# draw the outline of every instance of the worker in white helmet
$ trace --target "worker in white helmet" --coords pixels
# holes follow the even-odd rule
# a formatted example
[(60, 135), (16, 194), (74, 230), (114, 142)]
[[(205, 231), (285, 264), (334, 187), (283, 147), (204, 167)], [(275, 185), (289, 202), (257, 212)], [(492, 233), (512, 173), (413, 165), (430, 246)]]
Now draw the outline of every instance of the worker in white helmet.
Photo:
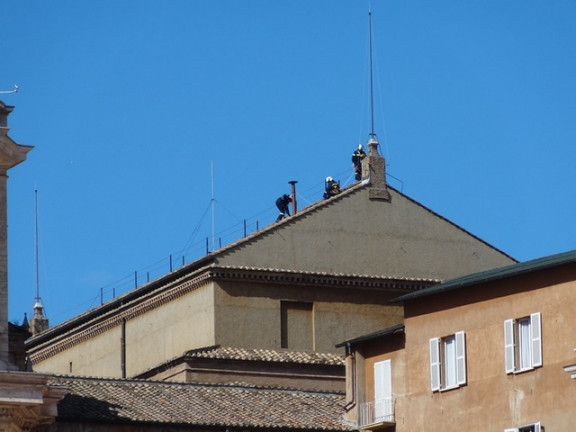
[(325, 191), (323, 196), (325, 200), (339, 193), (340, 191), (340, 186), (339, 182), (335, 181), (332, 177), (328, 176), (325, 180)]

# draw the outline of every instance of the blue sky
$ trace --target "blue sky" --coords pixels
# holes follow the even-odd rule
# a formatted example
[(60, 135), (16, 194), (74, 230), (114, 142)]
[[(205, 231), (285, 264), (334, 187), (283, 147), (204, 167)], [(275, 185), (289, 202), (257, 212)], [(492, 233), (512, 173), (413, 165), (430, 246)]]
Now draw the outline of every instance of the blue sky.
[[(30, 316), (36, 293), (35, 234), (35, 188), (38, 192), (40, 295), (52, 324), (57, 324), (106, 300), (168, 271), (171, 256), (175, 267), (212, 249), (242, 236), (272, 222), (276, 218), (275, 198), (290, 191), (288, 181), (297, 180), (299, 207), (306, 206), (321, 198), (324, 177), (331, 175), (347, 185), (352, 182), (350, 156), (358, 143), (366, 143), (369, 131), (368, 2), (345, 0), (266, 0), (80, 1), (1, 0), (0, 5), (0, 91), (19, 86), (19, 93), (0, 95), (1, 100), (16, 107), (9, 119), (10, 135), (17, 143), (35, 146), (27, 161), (9, 172), (9, 320), (21, 321), (25, 311)], [(375, 124), (392, 186), (521, 261), (574, 249), (576, 242), (576, 204), (573, 197), (576, 126), (576, 1), (395, 1), (373, 0)]]

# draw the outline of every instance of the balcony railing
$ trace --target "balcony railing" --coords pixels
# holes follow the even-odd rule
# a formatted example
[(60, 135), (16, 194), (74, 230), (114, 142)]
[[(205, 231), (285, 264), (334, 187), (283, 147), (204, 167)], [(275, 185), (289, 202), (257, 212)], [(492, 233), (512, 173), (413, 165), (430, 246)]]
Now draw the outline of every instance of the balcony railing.
[(392, 397), (386, 398), (360, 404), (359, 419), (359, 426), (360, 428), (374, 424), (385, 423), (395, 423), (394, 414), (394, 398)]

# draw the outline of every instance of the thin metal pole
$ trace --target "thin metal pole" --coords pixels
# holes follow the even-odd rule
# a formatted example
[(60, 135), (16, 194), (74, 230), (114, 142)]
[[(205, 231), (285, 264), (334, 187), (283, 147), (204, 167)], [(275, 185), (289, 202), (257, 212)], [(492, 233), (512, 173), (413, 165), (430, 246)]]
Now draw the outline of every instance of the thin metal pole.
[(214, 186), (214, 162), (212, 159), (211, 164), (211, 200), (212, 232), (212, 250), (216, 249), (215, 248), (215, 208), (214, 203), (215, 205)]
[(38, 191), (36, 188), (35, 193), (35, 247), (36, 281), (36, 302), (40, 302), (39, 285), (39, 240), (38, 217)]
[(292, 205), (293, 209), (293, 214), (295, 214), (297, 213), (297, 209), (296, 190), (296, 186), (297, 181), (293, 180), (288, 182), (291, 186)]
[(373, 85), (373, 56), (372, 33), (372, 15), (370, 10), (369, 12), (369, 45), (370, 79), (370, 101), (371, 123), (371, 127), (370, 136), (373, 137), (375, 136), (374, 129), (374, 108)]

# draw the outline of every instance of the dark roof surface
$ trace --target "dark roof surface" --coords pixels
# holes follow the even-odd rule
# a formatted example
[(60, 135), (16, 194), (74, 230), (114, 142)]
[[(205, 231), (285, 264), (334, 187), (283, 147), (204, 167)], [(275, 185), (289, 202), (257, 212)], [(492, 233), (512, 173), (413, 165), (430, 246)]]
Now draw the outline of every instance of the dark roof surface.
[(448, 281), (434, 286), (410, 293), (394, 299), (389, 303), (403, 303), (415, 299), (437, 294), (451, 291), (470, 286), (504, 279), (526, 274), (576, 262), (576, 250), (562, 253), (510, 265), (476, 273)]
[(319, 392), (258, 387), (245, 384), (229, 385), (209, 385), (95, 378), (55, 377), (49, 384), (65, 385), (70, 391), (59, 404), (57, 422), (107, 423), (112, 424), (127, 423), (179, 425), (210, 427), (227, 427), (335, 431), (349, 431), (354, 429), (341, 420), (344, 410), (345, 396), (339, 393)]
[(337, 348), (342, 347), (348, 345), (352, 345), (370, 340), (371, 340), (403, 332), (405, 327), (404, 324), (397, 324), (397, 325), (380, 330), (375, 332), (352, 339), (342, 342), (336, 345)]

